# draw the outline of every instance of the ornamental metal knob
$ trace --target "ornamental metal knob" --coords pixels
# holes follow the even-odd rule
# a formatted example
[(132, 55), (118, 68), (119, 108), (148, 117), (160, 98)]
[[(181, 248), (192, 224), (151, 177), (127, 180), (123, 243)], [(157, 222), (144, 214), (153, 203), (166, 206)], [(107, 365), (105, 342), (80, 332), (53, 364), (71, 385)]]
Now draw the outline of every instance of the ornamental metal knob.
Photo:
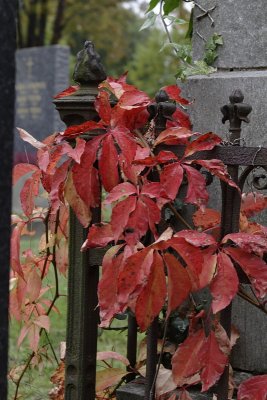
[(239, 145), (241, 132), (241, 126), (242, 122), (250, 123), (248, 116), (252, 110), (251, 105), (244, 103), (243, 104), (244, 96), (241, 90), (238, 89), (233, 91), (229, 98), (230, 104), (225, 105), (220, 109), (223, 114), (222, 123), (224, 124), (228, 119), (230, 123), (229, 132), (231, 133), (230, 137), (230, 141), (234, 144)]
[(167, 93), (162, 89), (156, 94), (155, 99), (156, 101), (148, 106), (148, 111), (150, 115), (150, 119), (154, 118), (155, 122), (155, 132), (157, 136), (161, 131), (162, 131), (166, 129), (166, 124), (167, 120), (171, 118), (171, 115), (175, 112), (176, 108), (176, 104), (174, 102), (170, 101), (170, 99)]
[(106, 74), (103, 66), (101, 62), (100, 63), (100, 58), (99, 54), (95, 50), (94, 45), (92, 41), (86, 41), (84, 45), (84, 49), (81, 50), (77, 55), (77, 61), (74, 72), (73, 77), (74, 81), (82, 85), (86, 85), (94, 83), (98, 83), (106, 79)]

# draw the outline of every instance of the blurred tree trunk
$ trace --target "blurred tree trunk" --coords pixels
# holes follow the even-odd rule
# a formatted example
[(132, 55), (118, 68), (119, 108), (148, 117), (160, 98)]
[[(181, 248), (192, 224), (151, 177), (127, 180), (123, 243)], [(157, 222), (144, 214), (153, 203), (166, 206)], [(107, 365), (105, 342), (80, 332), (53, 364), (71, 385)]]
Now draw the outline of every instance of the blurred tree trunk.
[(61, 39), (64, 26), (64, 13), (66, 5), (66, 0), (58, 0), (58, 2), (55, 19), (54, 21), (53, 32), (52, 41), (51, 39), (51, 44), (57, 44), (59, 41)]
[(48, 0), (41, 0), (40, 8), (39, 21), (39, 30), (37, 40), (37, 45), (39, 46), (43, 46), (45, 43), (45, 36), (47, 23), (48, 11)]

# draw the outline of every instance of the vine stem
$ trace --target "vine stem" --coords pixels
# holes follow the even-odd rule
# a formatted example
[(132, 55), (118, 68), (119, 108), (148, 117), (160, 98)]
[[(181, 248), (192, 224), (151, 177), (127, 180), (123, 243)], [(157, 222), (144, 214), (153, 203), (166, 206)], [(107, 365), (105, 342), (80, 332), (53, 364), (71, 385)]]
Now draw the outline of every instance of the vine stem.
[[(52, 301), (46, 313), (47, 317), (50, 313), (53, 308), (55, 303), (60, 296), (59, 293), (59, 283), (57, 267), (56, 260), (56, 243), (54, 243), (53, 248), (52, 255), (53, 255), (52, 259), (53, 269), (54, 267), (55, 285), (55, 293)], [(20, 385), (21, 382), (26, 372), (29, 367), (32, 360), (35, 354), (34, 350), (28, 358), (24, 368), (21, 373), (16, 383), (16, 389), (14, 397), (14, 400), (18, 399), (18, 393)], [(55, 231), (54, 233), (56, 236), (59, 223), (59, 211), (57, 211), (55, 227)], [(47, 335), (47, 333), (45, 329), (41, 328), (39, 336), (41, 337), (41, 336), (45, 331)], [(57, 358), (54, 352), (54, 349), (51, 348), (54, 355), (57, 361)], [(48, 224), (48, 220), (49, 212), (47, 218), (47, 222)], [(50, 343), (50, 339), (48, 342)], [(44, 272), (43, 270), (42, 273)]]
[(238, 295), (240, 297), (248, 302), (252, 305), (259, 309), (260, 310), (264, 313), (267, 314), (267, 310), (258, 300), (256, 296), (257, 302), (252, 298), (245, 292), (244, 292), (242, 288), (239, 288)]
[(152, 386), (150, 390), (150, 393), (149, 400), (153, 400), (154, 399), (154, 395), (155, 387), (157, 379), (159, 372), (162, 359), (163, 355), (164, 348), (166, 340), (169, 317), (166, 318), (164, 326), (163, 340), (161, 348), (161, 350), (157, 365), (157, 369), (155, 374)]

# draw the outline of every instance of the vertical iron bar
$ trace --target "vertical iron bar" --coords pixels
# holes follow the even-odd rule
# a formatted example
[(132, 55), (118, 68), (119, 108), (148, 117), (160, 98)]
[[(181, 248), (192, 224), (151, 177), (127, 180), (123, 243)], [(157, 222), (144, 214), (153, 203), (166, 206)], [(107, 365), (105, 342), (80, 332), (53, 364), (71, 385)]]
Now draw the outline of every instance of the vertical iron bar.
[[(90, 265), (90, 251), (80, 252), (81, 243), (86, 239), (87, 234), (87, 230), (83, 228), (72, 211), (70, 211), (70, 242), (69, 246), (70, 256), (70, 264), (68, 280), (68, 309), (67, 332), (66, 364), (65, 387), (65, 396), (66, 400), (82, 400), (95, 398), (95, 379), (98, 324), (99, 320), (97, 304), (98, 304), (97, 293), (97, 289), (99, 273), (98, 267)], [(99, 222), (99, 216), (100, 212), (97, 208), (93, 219), (93, 223)]]
[(134, 368), (134, 367), (136, 363), (137, 343), (137, 323), (135, 317), (129, 314), (128, 317), (128, 329), (127, 348), (127, 357), (130, 363), (130, 367)]
[[(230, 99), (230, 103), (222, 107), (221, 110), (224, 116), (222, 122), (225, 123), (228, 119), (230, 123), (229, 129), (231, 145), (240, 145), (241, 127), (242, 122), (249, 122), (247, 117), (251, 110), (251, 106), (243, 103), (244, 97), (240, 90), (235, 90), (228, 99)], [(230, 233), (234, 233), (239, 231), (240, 208), (241, 202), (241, 197), (236, 189), (222, 182), (222, 206), (221, 229), (221, 238)], [(228, 400), (229, 367), (227, 366), (218, 383), (216, 390), (218, 400)], [(220, 321), (229, 338), (231, 334), (231, 320), (232, 304), (229, 304), (220, 314)], [(228, 172), (234, 182), (238, 185), (239, 170), (239, 166), (228, 166)]]
[(145, 400), (153, 400), (155, 396), (155, 386), (153, 389), (153, 385), (155, 377), (157, 364), (157, 352), (158, 330), (158, 317), (156, 317), (152, 323), (148, 330), (147, 339), (147, 353), (146, 372), (145, 395)]
[(1, 400), (7, 400), (7, 381), (8, 359), (8, 315), (9, 291), (10, 242), (12, 179), (12, 164), (14, 119), (15, 97), (15, 61), (16, 39), (16, 22), (17, 0), (10, 0), (2, 4), (0, 15), (0, 36), (1, 52), (2, 56), (0, 62), (0, 89), (1, 93), (0, 102), (0, 136), (1, 140), (0, 153), (0, 208), (1, 212), (0, 221), (0, 322), (0, 353), (1, 357), (0, 366), (0, 396)]
[[(96, 359), (98, 326), (99, 321), (98, 308), (97, 288), (99, 277), (99, 261), (94, 258), (95, 250), (91, 250), (81, 253), (80, 248), (86, 238), (88, 230), (83, 228), (72, 211), (70, 212), (69, 270), (67, 334), (65, 372), (65, 400), (95, 400)], [(94, 106), (95, 99), (98, 93), (98, 85), (106, 76), (98, 54), (94, 51), (94, 44), (90, 41), (86, 41), (83, 49), (78, 53), (77, 62), (74, 73), (74, 79), (80, 86), (79, 90), (73, 95), (57, 99), (54, 102), (62, 120), (69, 126), (82, 123), (89, 120), (100, 120)], [(102, 215), (100, 206), (92, 212), (92, 223), (99, 223)]]

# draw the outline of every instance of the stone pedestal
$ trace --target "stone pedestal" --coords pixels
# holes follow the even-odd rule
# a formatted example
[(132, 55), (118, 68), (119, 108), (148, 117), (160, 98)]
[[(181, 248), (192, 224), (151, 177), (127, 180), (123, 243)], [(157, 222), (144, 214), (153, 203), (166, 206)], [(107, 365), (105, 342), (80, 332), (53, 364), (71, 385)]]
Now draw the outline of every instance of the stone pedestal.
[[(222, 125), (220, 107), (228, 103), (229, 96), (234, 89), (241, 89), (245, 96), (244, 101), (252, 105), (253, 110), (250, 116), (250, 124), (242, 124), (242, 137), (246, 146), (267, 146), (267, 28), (266, 24), (267, 6), (266, 0), (260, 0), (255, 3), (250, 0), (198, 0), (197, 3), (205, 9), (216, 7), (210, 14), (214, 20), (214, 27), (208, 17), (196, 18), (203, 13), (199, 8), (195, 7), (194, 16), (193, 50), (194, 60), (202, 57), (205, 43), (201, 37), (207, 39), (215, 32), (223, 36), (224, 44), (218, 50), (219, 55), (215, 64), (218, 69), (217, 73), (207, 76), (199, 76), (191, 77), (182, 87), (184, 96), (194, 101), (190, 107), (189, 111), (193, 125), (193, 130), (203, 132), (212, 131), (222, 136), (227, 140), (228, 125)], [(241, 337), (233, 353), (232, 363), (234, 368), (261, 373), (267, 373), (267, 348), (265, 340), (265, 333), (267, 329), (267, 316), (241, 299), (237, 298), (233, 305), (233, 322), (240, 332)], [(211, 189), (212, 207), (220, 206), (219, 194), (220, 190)]]
[[(57, 131), (63, 130), (65, 126), (60, 119), (52, 103), (53, 96), (67, 88), (69, 83), (69, 57), (70, 55), (68, 46), (55, 45), (49, 46), (28, 48), (17, 50), (16, 55), (16, 113), (15, 126), (24, 129), (34, 136), (37, 140), (41, 141), (49, 135)], [(14, 158), (14, 164), (21, 162), (36, 162), (36, 149), (21, 140), (16, 129), (15, 135)]]

